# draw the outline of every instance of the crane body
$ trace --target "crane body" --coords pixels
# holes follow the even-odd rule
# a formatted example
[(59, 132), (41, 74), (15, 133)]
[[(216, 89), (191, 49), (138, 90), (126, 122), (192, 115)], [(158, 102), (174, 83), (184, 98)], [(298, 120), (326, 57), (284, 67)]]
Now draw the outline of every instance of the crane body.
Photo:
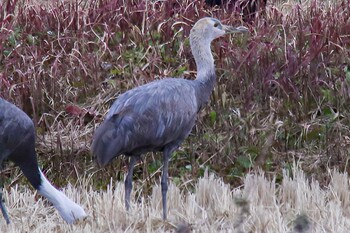
[[(167, 146), (179, 144), (187, 137), (195, 123), (197, 113), (203, 105), (205, 100), (199, 102), (196, 96), (200, 95), (200, 89), (189, 80), (169, 78), (150, 83), (122, 94), (112, 106), (104, 121), (95, 133), (93, 146), (95, 154), (101, 154), (105, 155), (96, 158), (98, 163), (103, 166), (107, 165), (116, 155), (123, 154), (130, 156), (134, 154), (142, 154), (149, 151), (163, 151)], [(186, 96), (182, 93), (186, 90)]]
[(181, 78), (167, 78), (149, 83), (130, 90), (120, 95), (112, 105), (105, 119), (94, 133), (92, 145), (92, 152), (98, 164), (102, 166), (106, 165), (114, 158), (122, 154), (131, 157), (128, 172), (125, 181), (125, 205), (128, 210), (130, 206), (130, 195), (132, 187), (132, 175), (135, 163), (142, 154), (152, 151), (163, 151), (163, 168), (161, 180), (163, 212), (163, 220), (167, 218), (166, 196), (168, 187), (167, 183), (168, 175), (168, 165), (171, 155), (181, 144), (190, 133), (196, 121), (197, 114), (208, 102), (216, 81), (214, 61), (210, 47), (211, 41), (228, 33), (248, 31), (244, 26), (235, 28), (221, 24), (219, 20), (207, 17), (199, 20), (191, 30), (190, 37), (191, 49), (197, 65), (197, 76), (195, 80), (188, 80)]

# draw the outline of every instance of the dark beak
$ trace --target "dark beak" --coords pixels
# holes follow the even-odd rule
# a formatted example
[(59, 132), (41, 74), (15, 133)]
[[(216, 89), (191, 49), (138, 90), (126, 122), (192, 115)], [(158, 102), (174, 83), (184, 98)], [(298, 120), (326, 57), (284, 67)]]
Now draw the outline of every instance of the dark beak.
[(224, 25), (223, 26), (223, 27), (225, 31), (227, 34), (236, 33), (245, 32), (249, 32), (249, 29), (247, 27), (241, 26), (235, 27)]

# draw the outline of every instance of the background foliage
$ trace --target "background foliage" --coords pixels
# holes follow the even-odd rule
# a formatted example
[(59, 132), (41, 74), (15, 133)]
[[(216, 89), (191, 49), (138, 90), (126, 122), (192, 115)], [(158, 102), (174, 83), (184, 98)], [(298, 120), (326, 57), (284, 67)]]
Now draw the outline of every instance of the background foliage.
[[(121, 93), (136, 86), (167, 76), (181, 76), (194, 80), (196, 67), (190, 51), (188, 37), (191, 26), (201, 17), (213, 16), (230, 25), (244, 25), (250, 28), (251, 34), (224, 38), (214, 41), (212, 48), (215, 56), (218, 78), (218, 83), (211, 97), (211, 102), (200, 115), (193, 133), (173, 157), (169, 174), (175, 182), (183, 182), (203, 175), (205, 169), (215, 172), (233, 185), (240, 184), (242, 175), (252, 169), (261, 168), (268, 174), (281, 174), (281, 168), (288, 168), (298, 159), (306, 173), (325, 184), (329, 181), (324, 170), (335, 167), (343, 171), (348, 171), (348, 153), (350, 141), (349, 119), (350, 75), (350, 0), (328, 1), (270, 1), (265, 9), (258, 12), (256, 19), (249, 23), (243, 21), (239, 12), (223, 7), (209, 7), (202, 1), (89, 0), (85, 1), (65, 1), (5, 0), (0, 3), (0, 96), (15, 103), (32, 117), (37, 127), (37, 150), (41, 166), (57, 186), (84, 176), (90, 178), (95, 187), (105, 187), (111, 177), (122, 179), (128, 162), (124, 159), (116, 159), (111, 166), (103, 169), (94, 166), (89, 150), (93, 131), (98, 126), (113, 100)], [(159, 177), (161, 162), (159, 155), (149, 154), (136, 167), (135, 175), (145, 187), (144, 192), (149, 193), (147, 189)], [(19, 171), (10, 165), (2, 173), (9, 176), (19, 177)]]

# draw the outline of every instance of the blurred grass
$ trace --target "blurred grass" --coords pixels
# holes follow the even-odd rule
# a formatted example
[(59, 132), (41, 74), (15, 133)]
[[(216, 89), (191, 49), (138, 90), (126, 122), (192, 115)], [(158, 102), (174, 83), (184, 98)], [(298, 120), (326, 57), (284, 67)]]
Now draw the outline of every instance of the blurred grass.
[[(260, 232), (284, 233), (297, 232), (311, 233), (326, 232), (333, 233), (342, 232), (349, 232), (350, 226), (347, 213), (350, 199), (348, 175), (342, 172), (334, 171), (328, 173), (331, 179), (328, 185), (322, 189), (318, 181), (311, 179), (295, 164), (290, 171), (284, 171), (282, 175), (282, 182), (278, 182), (275, 176), (268, 180), (263, 172), (251, 172), (242, 178), (244, 185), (234, 188), (213, 174), (206, 171), (202, 177), (179, 185), (169, 182), (168, 201), (169, 212), (167, 221), (162, 221), (161, 188), (159, 184), (153, 184), (153, 190), (149, 196), (137, 196), (136, 191), (132, 193), (131, 209), (127, 211), (124, 207), (124, 182), (115, 182), (111, 180), (106, 190), (96, 190), (91, 187), (91, 180), (87, 177), (81, 177), (75, 185), (70, 184), (62, 190), (69, 198), (81, 204), (89, 216), (73, 225), (66, 224), (53, 207), (48, 204), (46, 200), (38, 196), (34, 197), (33, 192), (22, 185), (16, 185), (3, 192), (7, 204), (12, 224), (7, 225), (2, 217), (0, 220), (0, 231), (9, 233), (26, 232), (31, 229), (38, 233), (45, 232), (173, 232), (181, 233), (186, 232), (233, 232), (237, 233)], [(138, 184), (136, 190), (143, 189)]]
[[(91, 180), (87, 177), (81, 177), (75, 185), (70, 184), (61, 190), (69, 197), (80, 204), (86, 210), (88, 217), (72, 225), (66, 224), (53, 207), (43, 198), (33, 195), (33, 192), (23, 185), (15, 185), (8, 190), (4, 190), (4, 195), (12, 223), (7, 225), (4, 218), (0, 218), (0, 231), (8, 233), (27, 232), (29, 228), (38, 233), (45, 232), (165, 232), (231, 232), (240, 233), (257, 232), (288, 233), (293, 232), (314, 233), (325, 232), (330, 233), (349, 232), (350, 226), (348, 219), (348, 212), (350, 199), (348, 174), (333, 170), (326, 174), (331, 178), (329, 183), (323, 189), (317, 180), (309, 178), (297, 165), (293, 165), (290, 171), (284, 170), (280, 183), (275, 177), (267, 180), (265, 172), (251, 172), (242, 178), (244, 185), (237, 187), (232, 187), (220, 178), (206, 171), (202, 177), (179, 185), (169, 182), (168, 199), (169, 212), (167, 221), (162, 221), (161, 186), (153, 183), (153, 190), (149, 196), (138, 196), (136, 191), (132, 193), (131, 209), (127, 211), (124, 206), (124, 182), (115, 182), (111, 180), (106, 190), (95, 190), (91, 185)], [(142, 186), (136, 185), (135, 190), (143, 189)]]
[[(110, 177), (121, 180), (126, 170), (127, 160), (117, 159), (105, 169), (95, 168), (89, 151), (93, 130), (98, 126), (113, 100), (121, 93), (136, 86), (167, 76), (181, 76), (191, 79), (195, 78), (195, 65), (189, 49), (188, 34), (193, 23), (203, 16), (217, 17), (227, 24), (248, 26), (252, 30), (250, 35), (224, 38), (214, 42), (212, 46), (217, 67), (218, 83), (211, 97), (211, 102), (200, 115), (193, 133), (174, 156), (170, 169), (170, 175), (178, 184), (202, 176), (206, 168), (217, 174), (233, 185), (240, 185), (242, 175), (258, 167), (264, 169), (269, 174), (280, 174), (283, 168), (289, 168), (294, 161), (300, 161), (305, 171), (325, 185), (328, 181), (325, 171), (329, 168), (337, 168), (342, 171), (348, 171), (348, 153), (350, 141), (349, 119), (350, 49), (350, 7), (348, 1), (288, 1), (271, 2), (249, 25), (243, 22), (238, 12), (219, 7), (211, 8), (205, 5), (203, 1), (131, 1), (107, 0), (67, 1), (4, 0), (0, 5), (0, 96), (14, 102), (32, 117), (37, 127), (38, 137), (37, 149), (40, 162), (49, 178), (58, 186), (88, 174), (98, 188), (105, 188), (109, 183)], [(148, 187), (143, 191), (149, 194), (151, 181), (158, 180), (161, 165), (158, 161), (160, 155), (150, 154), (137, 165), (135, 173), (142, 185)], [(10, 166), (3, 174), (18, 176), (18, 170)]]

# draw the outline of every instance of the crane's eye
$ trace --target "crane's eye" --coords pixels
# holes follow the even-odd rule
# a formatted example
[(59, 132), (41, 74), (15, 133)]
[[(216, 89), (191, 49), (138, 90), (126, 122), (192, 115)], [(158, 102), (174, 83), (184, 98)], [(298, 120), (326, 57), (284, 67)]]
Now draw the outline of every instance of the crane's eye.
[(218, 21), (217, 23), (216, 21), (214, 24), (214, 27), (218, 27), (219, 25)]

